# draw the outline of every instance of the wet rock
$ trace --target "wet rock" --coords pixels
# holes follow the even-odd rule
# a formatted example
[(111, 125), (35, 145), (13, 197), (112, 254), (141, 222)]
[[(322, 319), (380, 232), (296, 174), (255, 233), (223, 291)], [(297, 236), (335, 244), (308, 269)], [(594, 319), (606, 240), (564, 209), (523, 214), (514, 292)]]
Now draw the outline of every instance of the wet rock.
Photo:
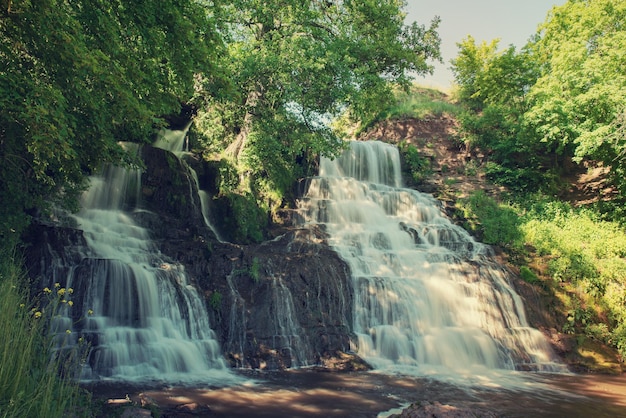
[(213, 275), (210, 279), (201, 282), (201, 286), (212, 293), (221, 295), (220, 306), (212, 306), (210, 313), (217, 324), (216, 330), (221, 339), (227, 357), (233, 366), (273, 370), (306, 365), (320, 365), (322, 358), (333, 358), (340, 352), (346, 352), (350, 349), (352, 304), (352, 293), (347, 267), (337, 254), (324, 244), (321, 231), (292, 230), (274, 240), (251, 246), (215, 245), (210, 261)]
[(124, 410), (120, 416), (122, 418), (137, 418), (152, 417), (152, 414), (149, 410), (137, 407), (131, 407), (124, 409)]
[[(273, 240), (253, 245), (239, 245), (218, 241), (210, 228), (205, 225), (196, 187), (187, 165), (170, 152), (144, 145), (142, 152), (146, 167), (141, 180), (141, 195), (136, 209), (131, 212), (135, 222), (148, 230), (155, 245), (155, 262), (183, 267), (206, 301), (211, 323), (226, 357), (234, 367), (275, 370), (307, 365), (322, 365), (339, 370), (359, 370), (356, 359), (347, 360), (339, 353), (350, 351), (352, 303), (351, 281), (346, 264), (327, 246), (323, 230), (308, 230), (285, 227), (278, 229)], [(38, 284), (45, 267), (62, 258), (64, 266), (80, 266), (82, 257), (78, 249), (85, 246), (82, 230), (47, 221), (34, 224), (25, 237), (29, 245), (26, 251), (29, 273), (34, 283)]]
[(162, 411), (162, 417), (166, 418), (171, 417), (175, 417), (179, 418), (186, 417), (207, 417), (212, 415), (212, 411), (209, 405), (204, 405), (194, 402), (178, 405), (172, 408), (166, 409)]

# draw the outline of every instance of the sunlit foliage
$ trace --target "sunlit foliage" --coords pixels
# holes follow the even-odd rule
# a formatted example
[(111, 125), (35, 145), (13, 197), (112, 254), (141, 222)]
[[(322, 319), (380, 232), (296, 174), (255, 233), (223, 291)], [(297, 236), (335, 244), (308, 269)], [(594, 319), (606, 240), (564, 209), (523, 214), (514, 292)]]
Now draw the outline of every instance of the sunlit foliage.
[(392, 100), (392, 82), (407, 87), (412, 76), (430, 71), (429, 59), (439, 59), (438, 19), (433, 19), (429, 27), (404, 24), (403, 2), (396, 0), (374, 1), (265, 1), (238, 0), (219, 5), (215, 12), (226, 40), (227, 53), (220, 62), (230, 79), (224, 95), (205, 95), (195, 125), (200, 147), (206, 153), (221, 154), (232, 161), (241, 178), (235, 189), (221, 192), (253, 193), (261, 204), (281, 205), (296, 178), (304, 176), (303, 166), (320, 154), (333, 155), (342, 147), (342, 142), (330, 128), (329, 121), (345, 109), (353, 119), (369, 118)]
[(500, 203), (481, 192), (477, 192), (457, 204), (467, 220), (467, 227), (486, 242), (506, 248), (519, 264), (528, 259), (533, 267), (521, 263), (521, 273), (527, 280), (559, 294), (564, 304), (562, 308), (567, 319), (560, 326), (560, 331), (577, 334), (615, 347), (626, 358), (626, 231), (619, 223), (603, 221), (593, 210), (575, 208), (567, 203), (539, 196), (527, 196), (512, 203)]
[(459, 55), (453, 62), (455, 78), (459, 86), (459, 98), (469, 111), (461, 120), (467, 141), (492, 153), (493, 179), (499, 181), (510, 179), (505, 185), (518, 190), (550, 190), (557, 186), (549, 179), (568, 170), (571, 161), (578, 162), (587, 159), (598, 161), (611, 168), (613, 182), (625, 195), (626, 189), (624, 178), (625, 159), (624, 118), (626, 95), (626, 60), (623, 51), (626, 40), (626, 2), (615, 0), (596, 0), (592, 1), (570, 1), (552, 10), (536, 34), (520, 52), (511, 47), (499, 52), (497, 40), (479, 45), (470, 37), (459, 44)]

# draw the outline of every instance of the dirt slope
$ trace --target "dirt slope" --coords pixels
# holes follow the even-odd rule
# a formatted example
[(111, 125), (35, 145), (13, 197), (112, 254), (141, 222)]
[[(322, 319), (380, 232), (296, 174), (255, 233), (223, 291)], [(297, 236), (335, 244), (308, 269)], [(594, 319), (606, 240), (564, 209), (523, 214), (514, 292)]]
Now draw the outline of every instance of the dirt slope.
[(443, 200), (453, 200), (466, 196), (476, 190), (483, 190), (490, 194), (496, 194), (503, 189), (489, 183), (480, 168), (485, 156), (479, 151), (468, 150), (458, 138), (458, 123), (455, 118), (445, 114), (441, 116), (431, 116), (420, 120), (411, 118), (396, 120), (387, 120), (380, 123), (360, 136), (360, 140), (378, 140), (397, 144), (403, 142), (413, 145), (418, 149), (419, 154), (429, 158), (432, 174), (421, 184), (416, 187), (420, 190), (434, 195)]

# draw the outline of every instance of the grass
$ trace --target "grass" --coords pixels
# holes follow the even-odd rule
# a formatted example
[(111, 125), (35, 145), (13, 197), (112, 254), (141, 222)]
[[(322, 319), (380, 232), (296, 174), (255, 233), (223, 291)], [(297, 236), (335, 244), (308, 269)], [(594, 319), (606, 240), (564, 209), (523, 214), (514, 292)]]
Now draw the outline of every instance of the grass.
[(437, 90), (417, 86), (413, 86), (409, 92), (399, 91), (395, 94), (397, 99), (396, 104), (382, 113), (380, 119), (395, 119), (410, 118), (423, 119), (429, 116), (440, 116), (444, 114), (456, 115), (460, 112), (460, 108), (456, 105), (448, 101), (445, 94)]
[(0, 260), (0, 337), (0, 418), (59, 417), (66, 415), (76, 416), (88, 416), (88, 406), (89, 398), (75, 381), (59, 377), (59, 360), (53, 360), (51, 340), (45, 336), (46, 325), (46, 315), (35, 307), (31, 307), (24, 285), (25, 281), (16, 263), (11, 260)]
[(617, 223), (603, 220), (599, 214), (589, 209), (573, 208), (568, 203), (541, 197), (527, 197), (522, 203), (512, 204), (500, 203), (481, 192), (476, 192), (468, 198), (457, 203), (467, 221), (466, 227), (484, 238), (485, 242), (507, 248), (519, 265), (523, 278), (530, 283), (539, 284), (552, 292), (566, 320), (561, 326), (560, 331), (576, 335), (582, 341), (594, 341), (614, 347), (626, 360), (626, 231)]
[(460, 114), (461, 108), (457, 105), (449, 101), (445, 93), (438, 90), (419, 86), (414, 84), (408, 92), (398, 89), (394, 92), (395, 98), (395, 103), (387, 108), (381, 111), (370, 119), (361, 121), (360, 126), (354, 126), (347, 116), (347, 112), (333, 123), (334, 129), (340, 136), (351, 137), (356, 137), (361, 133), (366, 131), (377, 123), (387, 119), (396, 119), (413, 118), (421, 120), (433, 116), (441, 116), (445, 114), (454, 115)]

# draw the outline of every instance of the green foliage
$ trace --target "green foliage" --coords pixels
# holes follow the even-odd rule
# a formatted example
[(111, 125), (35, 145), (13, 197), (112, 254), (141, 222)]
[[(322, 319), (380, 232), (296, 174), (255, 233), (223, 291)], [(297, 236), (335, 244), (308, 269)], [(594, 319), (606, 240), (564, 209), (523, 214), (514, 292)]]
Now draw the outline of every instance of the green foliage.
[(260, 261), (258, 257), (254, 257), (250, 265), (246, 268), (234, 269), (232, 273), (234, 275), (245, 275), (249, 276), (252, 281), (256, 284), (258, 284), (261, 278), (261, 270), (262, 266)]
[(59, 202), (75, 209), (77, 196), (86, 185), (86, 176), (108, 162), (132, 163), (134, 159), (119, 146), (118, 141), (147, 141), (155, 128), (162, 126), (161, 116), (178, 112), (181, 100), (188, 100), (194, 95), (194, 83), (197, 75), (214, 71), (213, 60), (221, 44), (203, 5), (193, 0), (98, 1), (14, 0), (10, 13), (0, 17), (0, 159), (0, 241), (10, 247), (16, 230), (18, 234), (28, 222), (29, 215)]
[(262, 241), (264, 237), (263, 232), (267, 226), (267, 214), (257, 203), (255, 197), (251, 194), (228, 193), (224, 197), (228, 200), (229, 213), (222, 220), (225, 226), (226, 234), (225, 238), (232, 242), (245, 243), (252, 243)]
[(518, 246), (521, 239), (519, 216), (513, 207), (505, 204), (499, 203), (482, 191), (478, 191), (471, 194), (468, 198), (462, 199), (457, 204), (467, 222), (466, 226), (471, 231), (478, 235), (482, 241), (488, 244), (497, 245), (505, 247), (513, 247)]
[(523, 194), (540, 191), (546, 193), (550, 193), (556, 191), (557, 187), (557, 176), (551, 171), (542, 173), (531, 167), (526, 166), (518, 167), (515, 166), (511, 167), (491, 161), (485, 164), (484, 167), (486, 178), (495, 184), (501, 185), (506, 187), (511, 191)]
[(520, 275), (523, 280), (527, 282), (532, 284), (536, 284), (539, 283), (539, 279), (535, 273), (527, 266), (521, 266), (520, 269)]
[[(572, 285), (582, 297), (572, 302), (565, 330), (570, 332), (579, 331), (616, 347), (626, 356), (626, 336), (623, 332), (626, 322), (626, 232), (618, 223), (603, 221), (598, 213), (585, 209), (575, 209), (567, 203), (545, 199), (529, 199), (526, 203), (526, 209), (520, 229), (524, 235), (524, 241), (532, 246), (538, 255), (546, 260), (547, 268), (546, 272), (556, 281)], [(605, 312), (601, 316), (589, 309), (591, 305)], [(598, 319), (603, 316), (608, 317), (608, 321)]]
[(428, 175), (432, 173), (430, 159), (429, 157), (420, 155), (418, 149), (413, 145), (406, 142), (401, 142), (399, 145), (400, 154), (403, 160), (403, 166), (406, 171), (408, 171), (412, 181), (416, 184), (420, 184)]
[[(573, 207), (567, 203), (537, 195), (523, 195), (515, 205), (500, 204), (480, 190), (457, 203), (466, 218), (466, 227), (482, 237), (483, 242), (504, 246), (514, 255), (525, 257), (534, 256), (533, 270), (526, 265), (520, 266), (520, 276), (527, 282), (549, 288), (551, 284), (543, 285), (546, 275), (558, 290), (567, 289), (568, 295), (563, 301), (567, 321), (562, 326), (563, 331), (591, 338), (616, 347), (626, 357), (626, 263), (626, 231), (619, 223), (604, 221), (600, 213), (587, 209)], [(536, 265), (542, 265), (541, 274), (544, 279), (539, 278), (535, 269)], [(528, 254), (529, 247), (534, 254)]]
[(440, 59), (436, 17), (428, 27), (415, 24), (404, 26), (403, 3), (395, 0), (328, 3), (315, 1), (259, 1), (209, 2), (193, 0), (41, 1), (15, 0), (0, 18), (0, 196), (0, 245), (10, 251), (31, 216), (59, 203), (75, 210), (79, 193), (86, 187), (86, 177), (106, 163), (137, 163), (119, 146), (119, 141), (146, 142), (164, 123), (164, 117), (177, 113), (183, 101), (199, 109), (195, 130), (201, 150), (207, 154), (223, 153), (231, 159), (238, 180), (221, 193), (251, 194), (265, 210), (277, 207), (290, 197), (292, 181), (306, 174), (303, 168), (319, 154), (334, 155), (344, 146), (326, 123), (348, 107), (357, 119), (374, 113), (391, 98), (391, 82), (407, 87), (410, 77), (431, 71), (428, 59)]
[[(600, 0), (596, 1), (570, 1), (552, 10), (534, 38), (518, 53), (512, 46), (500, 53), (497, 40), (479, 45), (470, 36), (459, 44), (459, 54), (452, 62), (460, 101), (468, 110), (468, 114), (461, 118), (462, 134), (468, 143), (481, 147), (490, 154), (491, 161), (501, 167), (503, 172), (519, 190), (538, 190), (541, 175), (561, 170), (571, 159), (577, 162), (587, 159), (599, 161), (610, 167), (613, 181), (623, 195), (626, 191), (626, 143), (624, 132), (626, 89), (626, 74), (623, 69), (626, 62), (620, 48), (626, 41), (626, 4), (619, 0)], [(523, 175), (515, 174), (522, 169)], [(511, 177), (518, 177), (513, 183)]]
[[(56, 308), (54, 304), (49, 305), (47, 310), (43, 311), (37, 307), (30, 308), (30, 303), (23, 288), (24, 280), (17, 266), (8, 259), (1, 259), (0, 264), (0, 327), (2, 333), (0, 340), (0, 417), (25, 417), (62, 416), (69, 414), (76, 416), (88, 415), (89, 398), (76, 382), (70, 379), (72, 368), (77, 366), (71, 355), (62, 359), (54, 355), (51, 338), (45, 337), (49, 323)], [(59, 376), (59, 370), (64, 371), (66, 377)], [(55, 296), (62, 290), (55, 289)]]
[(201, 147), (211, 153), (223, 153), (231, 162), (237, 173), (238, 181), (232, 192), (253, 194), (259, 204), (271, 208), (288, 198), (293, 181), (305, 174), (303, 166), (318, 155), (336, 155), (344, 145), (327, 124), (331, 119), (347, 109), (353, 118), (366, 119), (392, 100), (391, 82), (408, 87), (409, 77), (431, 71), (427, 59), (439, 59), (439, 39), (436, 32), (438, 20), (434, 19), (429, 28), (415, 24), (405, 27), (400, 2), (393, 0), (328, 3), (315, 1), (266, 1), (238, 0), (215, 5), (214, 13), (227, 44), (227, 53), (218, 64), (231, 76), (223, 95), (208, 94), (200, 98), (196, 128)]
[(618, 115), (623, 113), (626, 94), (626, 74), (623, 70), (624, 58), (619, 49), (626, 41), (626, 29), (623, 24), (626, 18), (626, 4), (618, 0), (599, 0), (592, 2), (570, 2), (554, 9), (546, 22), (540, 27), (541, 35), (531, 46), (533, 53), (541, 63), (543, 68), (542, 74), (530, 91), (531, 107), (526, 117), (527, 122), (543, 142), (554, 144), (556, 148), (572, 147), (576, 158), (591, 158), (612, 164), (615, 157), (623, 152), (623, 138), (619, 144), (610, 139), (616, 128), (615, 122)]
[(212, 309), (219, 312), (221, 309), (223, 299), (223, 295), (219, 292), (217, 291), (213, 291), (215, 292), (212, 292), (209, 298), (208, 303), (211, 309)]
[(252, 263), (249, 269), (249, 274), (252, 279), (255, 283), (258, 283), (260, 279), (261, 271), (261, 264), (258, 258), (254, 257), (252, 261)]
[(459, 85), (457, 95), (461, 104), (466, 110), (460, 114), (461, 136), (469, 147), (477, 147), (488, 153), (490, 161), (486, 167), (486, 174), (491, 181), (519, 192), (544, 190), (553, 184), (548, 179), (553, 161), (542, 143), (530, 140), (524, 127), (523, 116), (528, 105), (525, 98), (526, 93), (538, 76), (533, 59), (528, 51), (516, 52), (514, 46), (499, 52), (497, 40), (477, 45), (471, 36), (459, 44), (459, 56), (452, 62), (456, 80)]

